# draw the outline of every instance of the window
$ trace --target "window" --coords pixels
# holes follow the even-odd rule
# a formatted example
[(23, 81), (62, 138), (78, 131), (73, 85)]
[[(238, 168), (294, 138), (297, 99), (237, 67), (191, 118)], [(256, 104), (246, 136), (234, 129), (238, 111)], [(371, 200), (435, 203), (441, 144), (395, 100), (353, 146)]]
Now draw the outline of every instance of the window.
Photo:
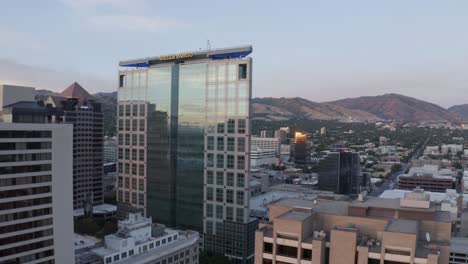
[(226, 207), (226, 220), (229, 221), (233, 221), (233, 208), (231, 207)]
[(206, 199), (210, 201), (213, 201), (213, 188), (211, 187), (207, 187), (206, 190)]
[(132, 134), (132, 146), (137, 146), (138, 142), (137, 144), (137, 135), (136, 134)]
[(131, 155), (132, 157), (130, 158), (134, 161), (138, 160), (137, 159), (137, 150), (136, 149), (132, 149), (131, 151)]
[(144, 176), (144, 164), (139, 164), (139, 171), (138, 175), (140, 176)]
[[(130, 164), (129, 163), (125, 163), (124, 172), (126, 174), (130, 174)], [(127, 155), (129, 152), (126, 152)]]
[(246, 79), (247, 77), (247, 64), (239, 64), (238, 69), (238, 79), (241, 80)]
[(214, 154), (210, 153), (208, 153), (207, 156), (207, 167), (213, 167), (214, 165)]
[(130, 134), (125, 134), (125, 145), (130, 145)]
[(130, 119), (126, 119), (125, 122), (125, 130), (127, 131), (131, 131), (130, 126)]
[(125, 187), (126, 189), (130, 188), (130, 178), (129, 177), (125, 177)]
[(138, 187), (139, 191), (144, 191), (144, 180), (142, 179), (138, 179), (138, 183), (139, 189)]
[(120, 117), (124, 116), (124, 109), (123, 105), (120, 105), (118, 106), (119, 114)]
[(224, 123), (218, 123), (217, 128), (217, 133), (224, 133), (225, 131)]
[(216, 188), (216, 201), (219, 202), (223, 202), (224, 199), (223, 194), (223, 189), (219, 188)]
[(132, 116), (138, 116), (138, 106), (137, 104), (133, 104), (132, 107)]
[(238, 173), (237, 176), (237, 187), (243, 187), (245, 186), (244, 182), (245, 178), (244, 174), (240, 173)]
[(150, 249), (154, 248), (154, 243), (150, 243), (149, 246)]
[(207, 141), (207, 149), (210, 150), (214, 150), (214, 137), (210, 136), (208, 136)]
[(227, 129), (227, 133), (231, 133), (229, 134), (235, 133), (235, 120), (231, 119), (229, 119), (227, 124), (228, 128)]
[(141, 131), (145, 131), (145, 121), (144, 119), (140, 119), (139, 122), (139, 130)]
[(125, 160), (130, 160), (130, 149), (126, 148), (124, 154)]
[(119, 78), (119, 87), (124, 87), (125, 83), (125, 75), (120, 75)]
[(144, 149), (140, 149), (139, 152), (139, 161), (144, 161), (144, 157), (145, 159), (144, 154)]
[(273, 247), (272, 243), (264, 242), (264, 252), (266, 253), (270, 253), (270, 255), (273, 251)]
[(211, 221), (206, 221), (206, 233), (212, 235), (213, 233), (213, 222)]
[(224, 151), (224, 137), (217, 137), (217, 150), (220, 151)]
[(237, 157), (237, 169), (241, 170), (245, 169), (245, 156), (241, 156), (241, 155)]
[(131, 105), (125, 105), (125, 116), (129, 117), (130, 115), (131, 117)]
[(302, 259), (307, 260), (312, 260), (312, 250), (308, 249), (304, 249), (303, 247), (302, 252)]
[(137, 124), (138, 120), (136, 119), (132, 119), (132, 131), (137, 131), (138, 127), (138, 122)]
[(219, 205), (216, 205), (216, 218), (219, 219), (223, 219), (223, 206)]
[(139, 109), (140, 111), (139, 110), (140, 116), (145, 116), (145, 105), (140, 105), (139, 107), (140, 107)]
[(221, 172), (219, 171), (217, 172), (216, 173), (216, 184), (219, 185), (224, 185), (224, 174), (221, 170)]
[(134, 250), (133, 249), (129, 251), (129, 256), (135, 255), (134, 254)]
[(237, 191), (237, 205), (244, 205), (244, 191)]
[(230, 137), (228, 138), (227, 139), (227, 151), (234, 151), (235, 149), (235, 138), (231, 137)]
[(206, 217), (213, 217), (213, 206), (212, 204), (208, 204), (207, 202), (206, 207)]
[(122, 260), (123, 259), (127, 257), (127, 252), (123, 252), (121, 255)]
[(145, 146), (144, 134), (140, 134), (139, 137), (139, 146)]
[(237, 151), (240, 152), (245, 152), (245, 138), (243, 137), (238, 137), (237, 146)]
[(114, 261), (118, 261), (120, 258), (120, 256), (119, 255), (115, 255), (114, 257)]
[(124, 149), (120, 148), (118, 150), (118, 159), (123, 159), (123, 150)]
[(217, 154), (217, 166), (215, 167), (220, 168), (224, 168), (224, 155), (222, 154)]
[(234, 174), (229, 172), (228, 172), (226, 176), (226, 183), (227, 181), (226, 185), (229, 186), (234, 186)]
[(124, 120), (123, 119), (119, 119), (118, 126), (119, 131), (123, 131), (124, 129)]
[(214, 182), (213, 171), (209, 171), (205, 172), (207, 173), (207, 184), (213, 184)]
[(226, 203), (233, 204), (233, 190), (227, 189), (226, 192)]
[(137, 204), (137, 193), (136, 192), (132, 192), (131, 196), (132, 200), (131, 203), (133, 204)]
[(244, 119), (239, 119), (238, 122), (238, 133), (241, 134), (245, 134), (246, 132), (246, 120)]
[(136, 164), (132, 164), (131, 167), (132, 175), (137, 175), (137, 168)]
[(144, 206), (144, 200), (145, 202), (144, 195), (143, 193), (139, 193), (138, 196), (138, 204)]
[(234, 167), (234, 155), (227, 155), (227, 166), (225, 166), (229, 169), (233, 169)]
[(106, 259), (106, 263), (111, 263), (112, 261), (112, 257), (107, 257)]
[(244, 216), (244, 209), (242, 208), (236, 208), (236, 222), (241, 222), (245, 221), (243, 220)]

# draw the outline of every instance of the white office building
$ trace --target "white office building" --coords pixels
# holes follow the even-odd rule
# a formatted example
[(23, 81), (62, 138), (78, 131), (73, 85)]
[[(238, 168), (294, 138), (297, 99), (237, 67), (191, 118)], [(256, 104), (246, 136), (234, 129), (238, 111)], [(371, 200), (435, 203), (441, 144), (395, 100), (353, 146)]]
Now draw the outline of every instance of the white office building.
[(77, 263), (82, 264), (95, 263), (97, 258), (105, 264), (113, 263), (126, 264), (167, 264), (169, 263), (198, 264), (198, 251), (199, 234), (194, 231), (180, 231), (167, 229), (162, 225), (152, 224), (152, 219), (144, 217), (140, 212), (129, 213), (128, 219), (118, 222), (119, 229), (117, 233), (105, 236), (104, 245), (105, 246), (91, 249), (87, 252), (81, 252), (77, 257)]
[(280, 139), (278, 138), (254, 137), (251, 137), (251, 167), (257, 167), (265, 165), (270, 165), (276, 163), (278, 159), (280, 152)]
[(73, 199), (72, 176), (73, 168), (72, 125), (53, 124), (0, 123), (0, 263), (57, 263), (74, 263), (73, 216)]

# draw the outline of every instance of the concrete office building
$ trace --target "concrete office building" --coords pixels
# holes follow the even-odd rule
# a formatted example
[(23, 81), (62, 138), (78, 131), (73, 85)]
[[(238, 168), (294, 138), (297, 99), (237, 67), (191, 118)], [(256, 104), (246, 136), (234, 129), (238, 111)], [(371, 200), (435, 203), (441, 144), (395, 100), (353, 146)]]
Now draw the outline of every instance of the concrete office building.
[(35, 99), (35, 90), (33, 87), (19, 86), (14, 85), (0, 84), (0, 111), (5, 106), (21, 101), (34, 101)]
[(273, 263), (334, 264), (354, 264), (411, 263), (444, 264), (449, 263), (451, 232), (451, 223), (447, 212), (436, 211), (431, 208), (421, 207), (418, 200), (388, 199), (369, 197), (365, 200), (349, 202), (342, 201), (320, 200), (311, 201), (296, 199), (283, 199), (270, 206), (270, 223), (263, 226), (256, 232), (255, 264)]
[(114, 138), (105, 137), (104, 144), (104, 162), (107, 163), (113, 163), (117, 162), (117, 158), (118, 146), (117, 140)]
[(74, 263), (72, 179), (72, 126), (59, 124), (24, 124), (0, 123), (0, 263), (6, 264), (19, 263)]
[(253, 263), (253, 237), (258, 221), (249, 217), (250, 134), (252, 58), (247, 57), (252, 51), (252, 46), (192, 52), (173, 55), (146, 58), (120, 62), (120, 66), (134, 69), (119, 71), (118, 106), (118, 138), (119, 144), (118, 161), (118, 188), (117, 197), (120, 216), (124, 217), (131, 208), (140, 208), (156, 222), (180, 229), (204, 230), (204, 251), (223, 254), (240, 263)]
[(398, 188), (405, 190), (412, 190), (419, 187), (427, 191), (436, 192), (444, 192), (448, 189), (455, 189), (456, 185), (456, 179), (450, 170), (445, 170), (447, 169), (440, 170), (438, 165), (424, 165), (421, 167), (411, 167), (408, 173), (399, 176)]
[(363, 190), (366, 190), (369, 183), (368, 177), (362, 174), (360, 163), (360, 159), (359, 154), (343, 149), (334, 150), (325, 152), (325, 156), (318, 161), (318, 186), (320, 190), (331, 191), (339, 194), (356, 195)]
[(264, 165), (269, 165), (277, 163), (280, 153), (280, 141), (278, 138), (256, 137), (251, 137), (251, 166), (256, 167)]
[(67, 123), (73, 125), (73, 205), (74, 209), (84, 208), (85, 204), (94, 205), (99, 205), (103, 203), (103, 187), (102, 183), (103, 171), (103, 118), (100, 104), (96, 103), (91, 95), (82, 87), (75, 82), (59, 95), (49, 96), (45, 101), (35, 102), (34, 97), (35, 92), (33, 88), (16, 87), (13, 93), (20, 93), (25, 98), (20, 98), (9, 95), (10, 90), (4, 91), (3, 97), (12, 97), (21, 100), (15, 102), (9, 101), (11, 104), (3, 106), (1, 114), (3, 122), (20, 123)]
[(199, 236), (197, 232), (193, 231), (181, 231), (168, 229), (161, 225), (157, 224), (153, 224), (151, 218), (147, 218), (142, 216), (141, 212), (129, 213), (128, 219), (119, 221), (118, 226), (119, 230), (114, 234), (105, 236), (103, 246), (99, 247), (94, 246), (84, 250), (80, 250), (76, 256), (76, 264), (91, 264), (100, 263), (107, 264), (111, 263), (128, 264), (159, 264), (168, 263), (198, 264), (198, 251)]

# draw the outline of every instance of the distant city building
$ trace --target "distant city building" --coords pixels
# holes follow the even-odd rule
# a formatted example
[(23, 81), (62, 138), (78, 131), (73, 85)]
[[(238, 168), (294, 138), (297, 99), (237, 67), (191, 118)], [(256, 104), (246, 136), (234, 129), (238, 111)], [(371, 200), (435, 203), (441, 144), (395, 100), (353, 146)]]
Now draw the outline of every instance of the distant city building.
[(161, 225), (153, 224), (151, 218), (143, 217), (140, 212), (128, 213), (128, 219), (119, 222), (118, 225), (119, 230), (114, 234), (108, 235), (104, 238), (104, 245), (101, 247), (93, 247), (86, 250), (81, 250), (76, 256), (76, 264), (87, 264), (102, 263), (107, 264), (111, 263), (128, 264), (180, 263), (195, 264), (199, 263), (198, 251), (199, 234), (194, 231), (180, 231), (168, 229)]
[(412, 190), (416, 188), (421, 188), (427, 191), (436, 192), (444, 192), (448, 189), (455, 189), (456, 185), (456, 180), (451, 170), (445, 169), (440, 170), (438, 165), (425, 165), (421, 167), (411, 167), (408, 173), (399, 176), (399, 181), (398, 188), (405, 190)]
[[(31, 87), (11, 85), (4, 84), (0, 84), (0, 110), (4, 108), (5, 106), (22, 101), (35, 101), (35, 88)], [(11, 120), (3, 121), (3, 122), (7, 122), (11, 123), (12, 121)]]
[(310, 142), (307, 141), (307, 134), (305, 133), (299, 132), (295, 132), (294, 136), (294, 140), (291, 144), (291, 153), (290, 158), (296, 163), (304, 163), (310, 161), (311, 147)]
[(263, 225), (256, 233), (255, 264), (275, 263), (354, 264), (367, 263), (371, 264), (392, 263), (424, 263), (429, 264), (448, 263), (450, 251), (451, 229), (451, 223), (447, 212), (436, 211), (432, 208), (421, 207), (416, 203), (405, 203), (397, 199), (387, 199), (370, 197), (361, 201), (347, 202), (343, 201), (288, 199), (282, 199), (270, 205), (269, 224)]
[(269, 165), (277, 163), (280, 153), (279, 154), (280, 143), (280, 139), (276, 138), (256, 137), (252, 136), (251, 139), (251, 166), (256, 167), (264, 165)]
[(379, 145), (386, 145), (388, 142), (388, 138), (384, 136), (380, 136), (379, 139)]
[(73, 133), (71, 125), (57, 124), (24, 124), (0, 123), (0, 263), (73, 263), (73, 205), (72, 195), (73, 191), (72, 182), (73, 151), (72, 146)]
[(319, 189), (329, 191), (340, 194), (352, 195), (356, 195), (363, 190), (367, 190), (367, 186), (370, 184), (367, 176), (362, 173), (359, 154), (342, 149), (331, 151), (327, 151), (324, 157), (319, 160), (317, 173), (319, 174), (318, 183)]
[(260, 137), (262, 138), (266, 138), (267, 136), (267, 131), (266, 130), (262, 130), (261, 132), (260, 130)]
[(134, 208), (140, 208), (155, 221), (175, 228), (204, 231), (204, 251), (227, 256), (235, 263), (250, 263), (253, 259), (254, 233), (258, 221), (249, 217), (250, 136), (252, 59), (248, 55), (253, 51), (251, 46), (235, 48), (215, 49), (119, 62), (120, 66), (134, 69), (119, 71), (118, 106), (118, 188), (117, 195), (119, 216), (123, 217)]
[(118, 144), (116, 138), (112, 138), (106, 137), (104, 141), (104, 162), (106, 163), (110, 163), (117, 162)]
[(327, 134), (327, 130), (326, 127), (322, 127), (320, 130), (320, 135), (326, 135)]
[(397, 153), (397, 147), (395, 146), (391, 146), (386, 145), (382, 146), (379, 146), (378, 149), (381, 154), (386, 155), (392, 155)]
[(275, 131), (274, 136), (276, 138), (280, 139), (281, 144), (282, 143), (285, 143), (288, 135), (290, 131), (289, 127), (280, 127), (279, 129)]
[(440, 155), (439, 146), (426, 146), (425, 150), (424, 151), (424, 155)]
[(463, 152), (463, 145), (461, 144), (442, 144), (441, 149), (441, 154), (443, 155), (448, 154), (450, 153), (454, 155), (458, 153), (459, 152)]
[(413, 200), (417, 200), (419, 204), (424, 204), (428, 209), (431, 202), (436, 210), (449, 212), (450, 214), (451, 221), (456, 221), (461, 213), (461, 209), (465, 207), (468, 199), (468, 195), (461, 195), (457, 194), (456, 190), (451, 189), (447, 189), (445, 193), (435, 192), (429, 192), (418, 188), (410, 191), (408, 190), (386, 190), (378, 197), (383, 198), (398, 198), (402, 199), (404, 198), (408, 201)]

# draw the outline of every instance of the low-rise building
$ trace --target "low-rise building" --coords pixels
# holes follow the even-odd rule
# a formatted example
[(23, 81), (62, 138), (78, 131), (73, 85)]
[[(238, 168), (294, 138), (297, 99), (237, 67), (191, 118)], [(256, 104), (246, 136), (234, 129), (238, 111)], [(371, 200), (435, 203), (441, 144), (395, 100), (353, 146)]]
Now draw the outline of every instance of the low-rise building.
[(445, 264), (449, 263), (451, 232), (451, 224), (448, 212), (442, 212), (410, 203), (403, 203), (398, 199), (388, 199), (369, 197), (363, 200), (350, 202), (343, 201), (287, 199), (280, 200), (270, 206), (270, 222), (261, 226), (256, 233), (255, 264), (275, 263), (340, 264), (367, 263), (371, 264), (390, 263), (408, 263)]
[(96, 263), (96, 258), (105, 264), (113, 263), (126, 264), (151, 264), (177, 263), (198, 264), (198, 252), (199, 234), (194, 231), (180, 231), (168, 229), (162, 225), (156, 224), (152, 224), (152, 219), (144, 217), (140, 212), (129, 213), (128, 219), (118, 222), (119, 229), (116, 234), (107, 235), (104, 239), (104, 245), (100, 247), (92, 247), (85, 251), (81, 251), (76, 256), (76, 264), (83, 264)]
[(428, 191), (437, 192), (444, 192), (448, 189), (455, 189), (456, 181), (452, 171), (444, 169), (440, 170), (438, 165), (424, 165), (421, 167), (411, 167), (408, 173), (399, 176), (399, 189), (408, 190), (412, 190), (418, 187)]

